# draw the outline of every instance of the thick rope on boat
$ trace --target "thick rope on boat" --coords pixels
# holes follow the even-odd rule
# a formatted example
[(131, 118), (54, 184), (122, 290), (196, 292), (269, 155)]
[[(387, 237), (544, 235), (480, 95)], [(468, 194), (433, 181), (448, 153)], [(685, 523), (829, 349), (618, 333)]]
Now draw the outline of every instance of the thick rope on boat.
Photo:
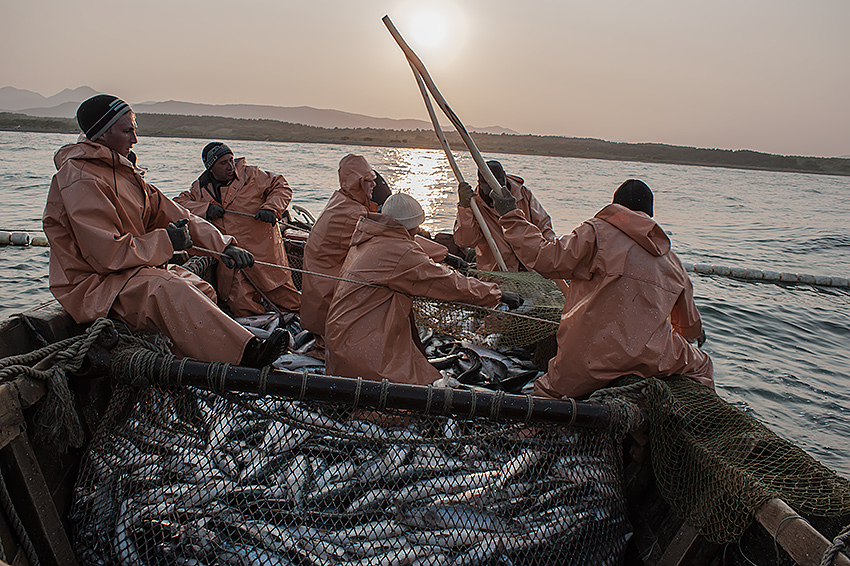
[(112, 320), (100, 319), (90, 326), (83, 335), (60, 341), (26, 354), (8, 357), (0, 361), (0, 382), (12, 380), (22, 376), (46, 382), (47, 396), (38, 406), (35, 418), (37, 437), (56, 443), (64, 450), (70, 447), (81, 447), (84, 441), (84, 435), (80, 418), (76, 411), (73, 396), (68, 385), (68, 374), (79, 371), (88, 352), (94, 343), (105, 333), (114, 331)]
[(850, 543), (850, 525), (848, 525), (833, 539), (832, 543), (825, 552), (820, 563), (820, 566), (833, 566), (838, 553), (844, 551)]
[[(7, 518), (11, 524), (13, 530), (29, 563), (34, 566), (39, 566), (40, 562), (34, 548), (34, 546), (15, 508), (3, 477), (0, 474), (0, 503)], [(0, 560), (7, 562), (6, 556), (1, 544), (0, 547)]]
[(791, 273), (754, 269), (711, 265), (699, 263), (682, 263), (687, 271), (707, 275), (716, 275), (746, 280), (773, 282), (799, 283), (822, 286), (827, 286), (843, 288), (850, 288), (850, 279), (843, 277), (837, 277), (805, 274)]

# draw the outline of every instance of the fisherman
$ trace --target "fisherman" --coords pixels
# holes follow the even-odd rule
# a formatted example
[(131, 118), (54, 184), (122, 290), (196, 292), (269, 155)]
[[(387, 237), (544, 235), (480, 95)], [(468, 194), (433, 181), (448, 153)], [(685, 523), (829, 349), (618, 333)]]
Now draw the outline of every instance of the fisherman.
[[(222, 142), (211, 142), (201, 151), (205, 170), (188, 191), (182, 193), (174, 200), (196, 215), (206, 218), (224, 234), (233, 235), (258, 261), (287, 268), (288, 264), (283, 238), (277, 223), (291, 202), (292, 191), (284, 177), (246, 164), (245, 157), (235, 158), (230, 148)], [(246, 316), (265, 313), (264, 299), (273, 304), (268, 307), (291, 312), (300, 311), (301, 296), (293, 281), (289, 270), (259, 264), (238, 271), (219, 264), (216, 275), (217, 292), (234, 316)]]
[(377, 204), (370, 200), (376, 184), (376, 174), (364, 157), (349, 153), (340, 162), (338, 172), (340, 188), (334, 192), (310, 232), (305, 246), (303, 258), (302, 295), (310, 298), (301, 304), (301, 326), (316, 335), (316, 346), (309, 354), (320, 358), (324, 358), (324, 345), (325, 323), (329, 306), (334, 292), (335, 280), (348, 252), (351, 238), (359, 218), (368, 213), (377, 211)]
[[(414, 237), (415, 241), (421, 246), (433, 261), (445, 263), (456, 269), (465, 270), (469, 267), (468, 263), (460, 257), (449, 253), (449, 249), (444, 245), (431, 238), (429, 233), (420, 227)], [(379, 212), (384, 203), (392, 193), (391, 189), (381, 174), (375, 171), (376, 179), (375, 178), (376, 185), (372, 193), (370, 200), (376, 204)]]
[[(496, 259), (471, 209), (471, 200), (475, 200), (488, 228), (509, 272), (527, 271), (526, 268), (508, 244), (499, 224), (499, 218), (493, 207), (492, 190), (480, 171), (478, 177), (478, 183), (475, 192), (467, 182), (460, 182), (458, 189), (459, 203), (453, 230), (455, 243), (460, 247), (475, 248), (476, 254), (476, 269), (490, 271), (498, 269)], [(506, 173), (499, 161), (491, 160), (486, 163), (501, 186), (506, 188), (516, 200), (518, 207), (529, 221), (539, 229), (546, 240), (553, 241), (556, 237), (549, 215), (524, 184), (524, 180), (520, 177)]]
[(382, 208), (382, 213), (370, 213), (358, 220), (340, 276), (327, 316), (325, 340), (327, 344), (326, 361), (327, 374), (426, 385), (442, 377), (439, 370), (430, 365), (421, 348), (412, 315), (413, 296), (419, 296), (491, 307), (502, 301), (514, 309), (521, 303), (517, 294), (500, 291), (497, 285), (466, 277), (433, 261), (413, 238), (425, 217), (422, 208), (414, 198), (404, 193), (397, 193), (388, 198)]
[(143, 178), (144, 170), (136, 166), (136, 155), (130, 150), (137, 141), (135, 115), (127, 102), (103, 93), (84, 101), (77, 110), (76, 118), (83, 133), (75, 143), (62, 146), (53, 157), (58, 171), (53, 177), (43, 216), (43, 227), (50, 243), (49, 279), (51, 292), (77, 323), (85, 324), (107, 315), (124, 321), (133, 331), (159, 331), (170, 337), (179, 354), (207, 362), (218, 361), (255, 367), (267, 366), (288, 343), (288, 334), (284, 329), (261, 341), (217, 308), (214, 288), (181, 266), (165, 265), (176, 251), (187, 250), (195, 243), (220, 255), (229, 266), (242, 269), (253, 264), (253, 255), (237, 246), (233, 236), (223, 236), (210, 224), (173, 202)]
[(613, 201), (567, 236), (551, 241), (534, 225), (528, 221), (512, 195), (504, 197), (493, 194), (494, 207), (508, 242), (524, 265), (546, 277), (571, 279), (571, 284), (557, 334), (558, 352), (549, 363), (548, 372), (535, 382), (535, 393), (556, 398), (585, 396), (621, 376), (631, 374), (643, 377), (681, 375), (689, 377), (706, 386), (713, 387), (713, 365), (708, 355), (699, 348), (705, 339), (700, 316), (694, 301), (692, 285), (665, 232), (653, 219), (653, 194), (643, 181), (628, 179), (615, 191)]

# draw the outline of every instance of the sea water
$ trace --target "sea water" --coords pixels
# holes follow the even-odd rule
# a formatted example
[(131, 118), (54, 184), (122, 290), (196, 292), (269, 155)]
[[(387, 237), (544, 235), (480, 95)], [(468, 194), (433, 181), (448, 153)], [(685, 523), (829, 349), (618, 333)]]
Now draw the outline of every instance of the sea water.
[[(508, 172), (521, 176), (552, 217), (555, 232), (565, 235), (608, 203), (616, 187), (626, 178), (642, 178), (655, 193), (655, 218), (670, 235), (674, 251), (685, 262), (845, 277), (850, 277), (850, 177), (548, 157), (493, 154), (485, 157), (499, 159)], [(692, 274), (696, 300), (709, 338), (703, 347), (713, 358), (717, 391), (722, 397), (798, 445), (845, 478), (850, 476), (850, 289), (744, 281)], [(236, 156), (246, 156), (249, 163), (284, 175), (294, 190), (293, 201), (317, 216), (338, 184), (337, 169), (340, 158), (349, 153), (362, 154), (388, 181), (393, 190), (407, 192), (419, 200), (426, 212), (425, 228), (433, 232), (451, 230), (456, 210), (456, 183), (444, 156), (439, 151), (340, 145), (228, 141)], [(40, 230), (42, 210), (54, 168), (53, 152), (62, 145), (76, 141), (76, 135), (0, 131), (0, 231)], [(51, 299), (47, 283), (48, 248), (0, 246), (0, 320)], [(202, 171), (201, 150), (209, 139), (142, 138), (135, 148), (140, 164), (148, 169), (146, 178), (171, 198), (186, 190)], [(468, 181), (475, 183), (475, 165), (469, 156), (458, 152), (457, 159)]]

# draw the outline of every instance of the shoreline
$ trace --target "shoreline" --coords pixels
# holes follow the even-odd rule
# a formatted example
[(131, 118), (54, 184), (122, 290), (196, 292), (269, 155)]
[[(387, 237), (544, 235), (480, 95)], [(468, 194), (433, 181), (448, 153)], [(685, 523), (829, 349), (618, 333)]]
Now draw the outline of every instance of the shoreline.
[[(840, 176), (850, 176), (850, 159), (775, 155), (746, 150), (721, 150), (651, 143), (630, 144), (589, 138), (573, 138), (558, 136), (470, 133), (481, 152), (675, 165), (713, 167), (757, 171), (768, 171)], [(338, 128), (325, 128), (268, 120), (140, 113), (137, 117), (138, 135), (154, 137), (278, 142), (283, 143), (319, 143), (419, 149), (442, 149), (432, 130), (394, 130)], [(42, 118), (0, 111), (0, 131), (22, 131), (40, 133), (79, 133), (75, 120), (68, 118)], [(465, 151), (465, 146), (456, 131), (446, 131), (445, 136), (456, 151)]]

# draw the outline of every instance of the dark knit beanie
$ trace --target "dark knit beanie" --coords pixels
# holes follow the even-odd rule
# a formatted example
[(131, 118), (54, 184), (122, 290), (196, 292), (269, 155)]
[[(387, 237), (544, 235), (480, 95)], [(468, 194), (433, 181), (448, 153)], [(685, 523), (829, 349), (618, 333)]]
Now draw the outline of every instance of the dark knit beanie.
[(375, 181), (376, 185), (372, 192), (370, 200), (380, 206), (382, 206), (386, 200), (392, 193), (386, 181), (378, 172), (373, 170), (375, 174)]
[[(491, 160), (486, 162), (488, 167), (501, 187), (506, 187), (506, 175), (502, 165), (499, 161)], [(487, 184), (483, 175), (479, 171), (479, 183), (483, 185)]]
[(634, 179), (628, 179), (615, 191), (613, 199), (613, 203), (620, 204), (632, 210), (646, 212), (651, 218), (653, 215), (653, 195), (651, 190), (644, 182)]
[(124, 101), (114, 96), (106, 94), (101, 94), (90, 98), (80, 104), (76, 114), (77, 121), (82, 131), (89, 140), (95, 141), (104, 133), (122, 116), (131, 110), (130, 106)]
[(206, 169), (208, 170), (222, 157), (229, 154), (232, 155), (233, 153), (229, 147), (222, 142), (211, 142), (204, 147), (202, 151), (202, 159)]

